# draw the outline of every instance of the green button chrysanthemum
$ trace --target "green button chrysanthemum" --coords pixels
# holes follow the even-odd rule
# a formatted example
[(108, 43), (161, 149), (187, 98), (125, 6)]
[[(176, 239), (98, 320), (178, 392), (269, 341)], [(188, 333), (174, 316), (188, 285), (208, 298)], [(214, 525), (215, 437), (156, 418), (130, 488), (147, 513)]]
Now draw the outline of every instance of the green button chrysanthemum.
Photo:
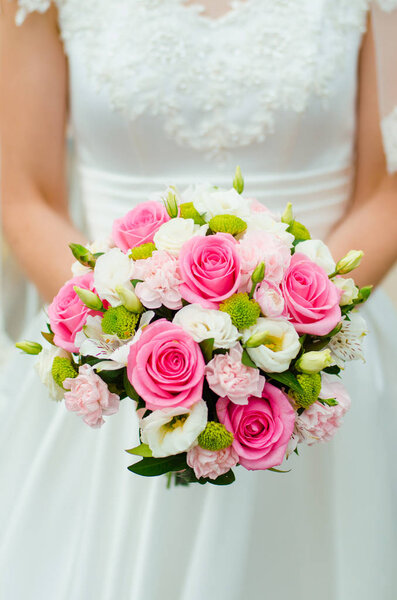
[(130, 253), (130, 257), (134, 260), (138, 260), (145, 259), (151, 257), (153, 253), (156, 249), (155, 245), (152, 243), (146, 243), (131, 249)]
[(189, 203), (184, 203), (180, 204), (179, 210), (180, 218), (189, 219), (193, 219), (194, 223), (198, 225), (205, 225), (205, 220), (201, 216), (194, 206), (192, 202), (187, 202)]
[(52, 376), (55, 382), (61, 387), (63, 387), (63, 383), (66, 378), (75, 378), (77, 375), (77, 373), (71, 362), (68, 358), (64, 357), (55, 357), (53, 361), (51, 370)]
[(105, 334), (117, 335), (121, 339), (127, 339), (133, 335), (140, 315), (129, 311), (123, 306), (119, 306), (117, 307), (111, 307), (106, 311), (102, 320), (102, 329)]
[(218, 451), (229, 447), (233, 442), (233, 434), (227, 430), (223, 424), (211, 421), (207, 423), (205, 430), (198, 436), (198, 442), (201, 448), (212, 451)]
[(260, 314), (260, 307), (256, 301), (249, 299), (248, 293), (239, 293), (232, 296), (220, 304), (219, 309), (220, 310), (230, 315), (233, 324), (239, 329), (245, 329), (255, 324)]
[(303, 373), (296, 376), (298, 381), (303, 389), (303, 393), (299, 393), (290, 389), (289, 394), (293, 399), (297, 405), (303, 408), (307, 408), (317, 401), (321, 388), (321, 376), (319, 373), (313, 374), (305, 374)]
[(228, 233), (234, 236), (239, 234), (243, 232), (247, 229), (247, 225), (245, 221), (238, 217), (233, 215), (226, 214), (224, 215), (218, 215), (210, 219), (209, 225), (210, 229), (215, 233), (219, 232), (224, 233)]

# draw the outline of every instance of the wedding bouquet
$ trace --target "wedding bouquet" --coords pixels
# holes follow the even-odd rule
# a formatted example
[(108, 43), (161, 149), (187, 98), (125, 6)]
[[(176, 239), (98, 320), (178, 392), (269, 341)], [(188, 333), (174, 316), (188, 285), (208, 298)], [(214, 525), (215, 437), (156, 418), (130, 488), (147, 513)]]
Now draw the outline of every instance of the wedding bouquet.
[(230, 190), (209, 186), (193, 186), (180, 193), (174, 186), (135, 207), (113, 223), (111, 238), (87, 246), (69, 245), (77, 261), (73, 266), (73, 277), (61, 289), (48, 308), (48, 331), (42, 334), (50, 344), (46, 349), (34, 342), (22, 342), (16, 346), (31, 354), (39, 354), (36, 368), (54, 400), (64, 399), (66, 408), (81, 417), (92, 428), (102, 427), (105, 417), (116, 414), (122, 399), (132, 398), (139, 420), (139, 446), (126, 451), (142, 458), (129, 467), (132, 472), (143, 476), (175, 475), (176, 483), (232, 484), (236, 464), (250, 470), (274, 470), (300, 445), (330, 440), (351, 402), (338, 376), (346, 361), (362, 358), (362, 341), (367, 327), (355, 308), (369, 298), (371, 286), (358, 289), (352, 279), (342, 277), (358, 266), (363, 252), (352, 250), (336, 264), (324, 242), (312, 239), (306, 227), (294, 219), (290, 203), (279, 218), (255, 200), (243, 197), (244, 182), (239, 167)]

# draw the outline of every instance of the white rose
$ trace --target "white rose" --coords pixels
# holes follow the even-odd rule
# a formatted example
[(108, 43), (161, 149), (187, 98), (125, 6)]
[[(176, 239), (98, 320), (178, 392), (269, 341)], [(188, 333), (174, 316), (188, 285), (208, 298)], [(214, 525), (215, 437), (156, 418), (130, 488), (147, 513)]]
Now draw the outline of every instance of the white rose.
[(148, 416), (144, 418), (140, 421), (141, 433), (141, 438), (142, 442), (148, 444), (154, 457), (158, 458), (173, 455), (187, 451), (195, 445), (198, 436), (206, 427), (208, 415), (208, 410), (206, 404), (202, 399), (189, 409), (182, 407), (178, 407), (154, 411)]
[(185, 242), (195, 236), (205, 236), (208, 229), (208, 225), (201, 226), (194, 223), (193, 219), (173, 218), (161, 225), (160, 227), (154, 236), (154, 244), (158, 250), (165, 251), (174, 257), (178, 257), (181, 249)]
[(255, 348), (247, 348), (247, 352), (255, 364), (264, 371), (270, 373), (274, 372), (277, 373), (287, 370), (292, 359), (296, 357), (300, 350), (299, 336), (291, 323), (284, 319), (259, 318), (256, 324), (249, 328), (243, 331), (243, 341), (245, 344), (252, 335), (267, 333), (267, 339), (265, 343)]
[(310, 239), (312, 240), (306, 240), (297, 244), (295, 248), (295, 253), (303, 253), (311, 260), (325, 270), (328, 275), (335, 271), (336, 264), (327, 245), (320, 240)]
[(204, 185), (188, 188), (183, 194), (183, 202), (192, 202), (195, 208), (204, 218), (207, 222), (213, 217), (219, 215), (228, 214), (233, 215), (245, 220), (250, 216), (250, 206), (246, 199), (237, 192), (234, 188), (228, 190), (220, 189)]
[(358, 298), (359, 290), (356, 286), (354, 281), (352, 278), (336, 277), (332, 280), (336, 287), (338, 287), (343, 292), (339, 302), (340, 306), (344, 306), (352, 303), (352, 301)]
[(252, 212), (246, 221), (247, 223), (247, 228), (243, 235), (243, 236), (253, 231), (260, 231), (269, 232), (275, 235), (290, 248), (295, 238), (291, 233), (287, 232), (289, 225), (273, 218), (271, 214), (267, 211), (263, 212)]
[[(84, 245), (90, 252), (94, 254), (99, 253), (104, 253), (113, 247), (114, 247), (114, 243), (111, 237), (104, 237), (106, 238), (101, 238), (91, 243)], [(75, 261), (72, 266), (72, 272), (74, 276), (82, 275), (86, 273), (91, 270), (90, 267), (83, 266), (79, 261)]]
[(107, 300), (113, 307), (120, 306), (122, 303), (116, 291), (116, 287), (121, 286), (128, 290), (134, 290), (131, 281), (134, 275), (134, 262), (118, 248), (113, 248), (101, 256), (97, 259), (94, 271), (94, 284), (97, 292), (102, 300)]
[(214, 338), (214, 348), (221, 348), (228, 349), (233, 347), (236, 343), (239, 337), (239, 333), (236, 327), (232, 323), (230, 316), (226, 313), (217, 310), (204, 308), (197, 304), (193, 304), (183, 307), (174, 317), (173, 322), (183, 328), (195, 341), (199, 343), (204, 340)]
[(63, 399), (65, 391), (55, 382), (52, 376), (52, 365), (55, 357), (71, 358), (70, 354), (62, 349), (52, 345), (45, 347), (39, 354), (35, 363), (35, 367), (42, 382), (48, 389), (50, 397), (58, 402)]

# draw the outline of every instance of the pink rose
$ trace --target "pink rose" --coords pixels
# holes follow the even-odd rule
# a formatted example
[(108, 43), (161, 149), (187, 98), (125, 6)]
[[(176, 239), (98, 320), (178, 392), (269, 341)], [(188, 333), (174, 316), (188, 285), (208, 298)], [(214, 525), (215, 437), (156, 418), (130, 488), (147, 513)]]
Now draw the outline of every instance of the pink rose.
[(330, 332), (341, 320), (341, 311), (339, 305), (341, 292), (329, 279), (325, 270), (301, 253), (295, 253), (292, 258), (290, 266), (285, 274), (281, 287), (291, 323), (292, 323), (299, 334), (305, 333), (322, 336)]
[(182, 282), (178, 260), (174, 257), (163, 251), (155, 251), (151, 257), (146, 259), (136, 261), (135, 265), (136, 273), (136, 278), (144, 280), (136, 285), (135, 290), (138, 297), (144, 306), (151, 309), (158, 308), (162, 305), (174, 310), (177, 310), (182, 307), (182, 301), (179, 287)]
[(228, 397), (228, 399), (236, 404), (248, 404), (248, 396), (261, 396), (265, 381), (265, 377), (261, 375), (259, 369), (257, 369), (245, 366), (241, 361), (243, 351), (241, 345), (237, 344), (227, 354), (217, 354), (207, 365), (205, 369), (206, 376), (209, 387), (220, 397)]
[(240, 288), (243, 292), (250, 288), (251, 282), (251, 275), (259, 263), (265, 262), (265, 278), (278, 284), (282, 279), (285, 271), (289, 266), (291, 258), (291, 252), (288, 246), (278, 237), (270, 232), (256, 231), (251, 231), (246, 233), (240, 242), (238, 248), (241, 259), (241, 281)]
[(121, 218), (115, 220), (113, 224), (112, 235), (114, 241), (119, 248), (125, 252), (130, 249), (145, 243), (153, 242), (153, 237), (162, 224), (170, 219), (165, 208), (162, 203), (155, 201), (148, 201), (138, 205)]
[(203, 385), (205, 364), (200, 347), (182, 328), (162, 318), (144, 328), (138, 341), (131, 346), (128, 359), (127, 372), (129, 380), (137, 392), (144, 400), (148, 409), (152, 410), (182, 406), (188, 408), (201, 399)]
[(196, 478), (208, 478), (213, 480), (226, 473), (238, 463), (238, 456), (233, 447), (231, 446), (228, 448), (218, 451), (212, 451), (204, 449), (197, 445), (190, 450), (187, 454), (187, 463), (194, 471)]
[(296, 420), (296, 430), (300, 442), (305, 442), (309, 445), (322, 441), (328, 441), (333, 437), (342, 422), (342, 418), (349, 409), (351, 404), (350, 397), (341, 382), (326, 374), (322, 374), (322, 385), (320, 394), (320, 398), (328, 399), (333, 398), (339, 403), (335, 406), (324, 405), (317, 401), (302, 413)]
[(67, 378), (63, 383), (64, 388), (71, 391), (65, 392), (65, 404), (67, 409), (76, 413), (83, 418), (84, 422), (93, 428), (100, 428), (104, 423), (103, 416), (108, 416), (116, 413), (119, 409), (120, 400), (118, 395), (110, 392), (106, 384), (94, 371), (90, 365), (86, 364), (79, 367), (79, 375), (75, 378)]
[(295, 413), (287, 397), (281, 390), (266, 382), (261, 397), (250, 396), (247, 405), (240, 406), (232, 403), (226, 398), (219, 399), (217, 403), (217, 412), (219, 420), (234, 436), (233, 446), (239, 457), (239, 463), (247, 469), (252, 470), (263, 470), (279, 465), (283, 461), (289, 441), (294, 429)]
[(182, 247), (179, 258), (180, 264), (180, 269), (184, 282), (180, 287), (181, 296), (190, 303), (199, 303), (202, 307), (217, 309), (220, 302), (237, 292), (240, 282), (240, 258), (238, 252), (238, 242), (229, 234), (217, 233), (217, 234), (205, 237), (194, 237), (187, 241)]
[(76, 334), (81, 331), (86, 322), (88, 315), (101, 315), (101, 312), (94, 311), (86, 307), (72, 288), (76, 286), (95, 292), (93, 270), (83, 275), (77, 276), (68, 281), (59, 291), (48, 308), (48, 314), (51, 327), (54, 334), (54, 343), (58, 346), (70, 352), (79, 352), (74, 342)]
[(264, 316), (271, 318), (282, 316), (286, 316), (285, 305), (283, 297), (281, 293), (280, 287), (273, 282), (266, 279), (264, 279), (257, 287), (254, 293), (254, 298), (258, 303)]

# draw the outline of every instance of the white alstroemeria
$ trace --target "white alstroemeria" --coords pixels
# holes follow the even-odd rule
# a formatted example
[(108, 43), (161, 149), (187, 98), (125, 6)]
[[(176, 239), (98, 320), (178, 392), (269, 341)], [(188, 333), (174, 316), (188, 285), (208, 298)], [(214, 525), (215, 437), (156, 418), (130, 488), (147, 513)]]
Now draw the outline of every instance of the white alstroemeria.
[(97, 259), (94, 271), (94, 284), (97, 292), (102, 300), (107, 300), (112, 307), (120, 306), (122, 303), (116, 290), (118, 286), (123, 287), (128, 290), (134, 290), (130, 280), (134, 278), (134, 261), (131, 259), (118, 248), (113, 248), (101, 256)]
[(343, 368), (346, 361), (361, 360), (365, 363), (365, 358), (363, 352), (363, 342), (365, 337), (368, 332), (366, 322), (364, 318), (356, 312), (349, 312), (350, 321), (344, 318), (342, 322), (342, 329), (333, 337), (329, 343), (329, 347), (333, 358), (335, 362), (339, 367)]
[(52, 345), (43, 348), (34, 364), (36, 370), (43, 384), (47, 387), (50, 397), (54, 400), (59, 401), (63, 399), (65, 391), (54, 381), (52, 374), (52, 365), (55, 357), (71, 358), (71, 354), (56, 346)]
[(287, 370), (292, 359), (296, 357), (301, 348), (298, 335), (293, 325), (284, 319), (278, 318), (273, 319), (260, 317), (255, 325), (243, 331), (243, 342), (247, 343), (252, 336), (264, 337), (264, 341), (259, 347), (247, 347), (246, 349), (250, 357), (256, 365), (264, 371), (270, 373), (277, 373)]
[(344, 306), (352, 303), (353, 300), (357, 299), (359, 294), (359, 290), (355, 284), (354, 280), (351, 278), (346, 278), (339, 276), (337, 276), (331, 280), (337, 288), (338, 287), (342, 292), (342, 294), (339, 302), (340, 306)]
[(195, 224), (193, 219), (173, 218), (163, 224), (162, 224), (154, 236), (153, 240), (157, 250), (164, 251), (173, 256), (178, 257), (181, 249), (185, 242), (195, 236), (205, 236), (208, 229), (208, 225), (204, 225), (202, 226)]
[(173, 455), (187, 451), (196, 445), (198, 436), (206, 427), (208, 415), (208, 409), (206, 404), (202, 399), (190, 408), (180, 407), (171, 408), (153, 411), (150, 415), (144, 418), (140, 421), (141, 433), (141, 438), (142, 442), (148, 444), (154, 457), (158, 458)]
[[(85, 246), (92, 254), (101, 253), (105, 253), (114, 247), (114, 243), (111, 237), (106, 237), (95, 240), (91, 243), (85, 244)], [(83, 266), (79, 261), (75, 261), (72, 266), (72, 272), (74, 276), (82, 275), (86, 273), (91, 270), (90, 267)]]
[(262, 212), (251, 212), (248, 218), (246, 218), (247, 228), (242, 237), (252, 231), (260, 231), (269, 232), (275, 235), (289, 247), (290, 249), (295, 238), (291, 233), (287, 232), (289, 225), (273, 218), (273, 216), (267, 211)]
[(301, 242), (296, 245), (295, 250), (296, 253), (303, 253), (311, 260), (325, 270), (328, 275), (334, 272), (336, 264), (328, 247), (325, 243), (320, 240), (314, 239), (310, 239)]
[(182, 195), (182, 202), (192, 202), (195, 208), (203, 217), (208, 223), (214, 216), (227, 214), (237, 216), (244, 220), (248, 218), (250, 214), (250, 206), (248, 201), (233, 188), (227, 190), (216, 188), (206, 185), (199, 185), (187, 188)]
[(204, 308), (197, 304), (191, 304), (184, 307), (176, 313), (173, 322), (183, 328), (195, 341), (199, 343), (204, 340), (214, 338), (214, 348), (219, 348), (228, 349), (233, 347), (236, 343), (240, 336), (239, 332), (232, 322), (229, 314), (217, 310)]

